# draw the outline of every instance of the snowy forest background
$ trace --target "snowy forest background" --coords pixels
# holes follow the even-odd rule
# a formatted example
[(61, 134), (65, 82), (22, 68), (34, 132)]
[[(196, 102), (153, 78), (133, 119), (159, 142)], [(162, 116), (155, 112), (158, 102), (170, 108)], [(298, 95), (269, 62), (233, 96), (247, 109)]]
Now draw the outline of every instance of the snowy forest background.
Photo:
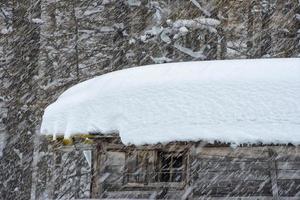
[(0, 199), (64, 199), (89, 197), (90, 170), (80, 150), (67, 153), (59, 153), (54, 158), (51, 145), (42, 137), (38, 137), (41, 119), (45, 107), (54, 101), (64, 90), (77, 83), (95, 76), (117, 70), (146, 64), (184, 61), (251, 58), (300, 57), (300, 0), (294, 0), (29, 0), (25, 1), (15, 0), (0, 0), (0, 150)]

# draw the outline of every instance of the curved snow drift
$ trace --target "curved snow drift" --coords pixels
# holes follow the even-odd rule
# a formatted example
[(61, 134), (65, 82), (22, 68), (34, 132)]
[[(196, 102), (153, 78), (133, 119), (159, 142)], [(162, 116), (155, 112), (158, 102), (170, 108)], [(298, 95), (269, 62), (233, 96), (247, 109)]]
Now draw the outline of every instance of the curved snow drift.
[(67, 137), (76, 134), (85, 134), (91, 132), (108, 133), (112, 131), (119, 131), (122, 141), (126, 144), (150, 144), (160, 142), (198, 140), (230, 142), (238, 144), (243, 143), (287, 143), (300, 144), (300, 58), (292, 59), (268, 59), (246, 60), (210, 61), (173, 63), (132, 68), (106, 74), (78, 84), (65, 91), (58, 99), (45, 110), (42, 123), (41, 133), (47, 135), (63, 135)]

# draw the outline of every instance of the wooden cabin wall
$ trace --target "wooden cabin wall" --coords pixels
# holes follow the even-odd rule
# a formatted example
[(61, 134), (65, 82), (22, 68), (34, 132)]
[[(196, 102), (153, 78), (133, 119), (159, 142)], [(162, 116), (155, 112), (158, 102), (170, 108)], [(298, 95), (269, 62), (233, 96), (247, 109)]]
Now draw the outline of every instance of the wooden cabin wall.
[(285, 197), (292, 196), (298, 197), (299, 200), (300, 198), (300, 148), (299, 146), (295, 148), (290, 147), (290, 148), (279, 147), (277, 148), (272, 148), (274, 151), (276, 155), (275, 163), (275, 167), (277, 174), (277, 180), (278, 190), (279, 196)]
[[(46, 183), (38, 183), (38, 186), (44, 184), (46, 185), (45, 190), (47, 191), (46, 195), (44, 194), (37, 193), (37, 199), (77, 199), (86, 198), (90, 197), (91, 172), (91, 168), (85, 157), (82, 149), (76, 149), (68, 147), (57, 149), (53, 148), (51, 154), (46, 156), (49, 156), (48, 160), (44, 160), (49, 162), (45, 163), (50, 167), (47, 171), (39, 171), (38, 176), (45, 174)], [(62, 183), (64, 187), (61, 186)]]
[[(128, 179), (128, 158), (134, 163), (141, 158), (136, 152), (143, 152), (148, 154), (147, 166), (139, 166), (141, 170), (137, 172), (142, 176), (146, 173), (150, 176), (153, 171), (157, 170), (157, 164), (156, 152), (160, 149), (142, 148), (118, 148), (107, 150), (101, 161), (103, 166), (100, 177), (103, 191), (100, 195), (103, 198), (148, 198), (152, 197), (158, 199), (204, 199), (208, 197), (214, 198), (231, 197), (245, 197), (277, 199), (287, 198), (294, 199), (300, 198), (300, 147), (290, 146), (266, 146), (238, 147), (236, 148), (216, 146), (211, 147), (196, 143), (192, 145), (190, 143), (185, 155), (186, 163), (186, 175), (182, 183), (163, 183), (155, 182), (155, 178), (149, 179), (145, 183)], [(168, 150), (171, 148), (161, 147), (160, 150)], [(182, 149), (186, 148), (187, 146), (183, 145)]]
[(191, 185), (194, 187), (193, 194), (195, 196), (213, 196), (217, 197), (228, 196), (272, 196), (271, 183), (269, 173), (269, 161), (270, 161), (268, 153), (264, 147), (251, 148), (241, 148), (233, 149), (229, 147), (222, 147), (198, 148), (196, 147), (194, 151), (194, 163), (191, 167), (192, 175), (192, 181)]
[(300, 147), (281, 146), (249, 147), (239, 147), (234, 149), (229, 147), (201, 147), (201, 145), (193, 148), (192, 153), (193, 163), (190, 168), (192, 175), (190, 187), (193, 187), (193, 197), (203, 197), (208, 196), (215, 197), (238, 196), (269, 196), (276, 200), (282, 197), (291, 197), (300, 198)]

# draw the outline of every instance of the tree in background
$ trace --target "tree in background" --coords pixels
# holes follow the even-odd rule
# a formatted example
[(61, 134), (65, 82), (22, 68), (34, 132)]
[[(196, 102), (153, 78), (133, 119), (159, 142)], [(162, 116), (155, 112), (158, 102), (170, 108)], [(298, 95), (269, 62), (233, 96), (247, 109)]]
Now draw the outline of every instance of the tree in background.
[(11, 35), (4, 48), (11, 48), (11, 52), (7, 54), (4, 60), (8, 59), (2, 69), (5, 75), (5, 87), (1, 89), (5, 96), (7, 111), (7, 115), (5, 121), (5, 126), (6, 142), (4, 147), (0, 165), (0, 178), (1, 186), (0, 192), (3, 199), (29, 199), (31, 190), (31, 182), (33, 151), (33, 139), (36, 131), (36, 127), (38, 123), (35, 118), (36, 106), (37, 101), (36, 94), (37, 86), (33, 77), (37, 74), (38, 65), (39, 43), (40, 36), (39, 27), (33, 20), (40, 17), (39, 3), (33, 4), (29, 2), (17, 1), (9, 1), (2, 4), (6, 7), (1, 7), (2, 13), (11, 24), (5, 27)]
[(35, 199), (80, 198), (89, 197), (89, 186), (92, 175), (89, 166), (80, 150), (69, 152), (55, 152), (45, 138), (38, 137), (42, 114), (45, 107), (55, 100), (64, 90), (77, 83), (98, 75), (113, 71), (136, 66), (157, 63), (203, 60), (272, 57), (300, 57), (299, 35), (300, 27), (300, 3), (296, 0), (252, 0), (246, 1), (224, 0), (159, 0), (155, 1), (141, 0), (62, 0), (58, 1), (48, 0), (33, 1), (1, 0), (0, 5), (0, 121), (0, 199)]

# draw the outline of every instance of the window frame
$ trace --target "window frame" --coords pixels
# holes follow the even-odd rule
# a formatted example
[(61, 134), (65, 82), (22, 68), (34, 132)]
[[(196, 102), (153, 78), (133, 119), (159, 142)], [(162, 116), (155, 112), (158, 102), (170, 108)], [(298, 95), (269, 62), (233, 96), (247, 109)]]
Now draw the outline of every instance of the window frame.
[[(126, 150), (125, 155), (124, 177), (123, 181), (126, 186), (134, 187), (135, 186), (139, 187), (142, 186), (147, 186), (151, 187), (153, 186), (158, 187), (156, 186), (176, 187), (181, 188), (185, 185), (187, 181), (187, 177), (188, 153), (186, 149), (174, 150), (170, 150), (162, 148), (160, 149), (132, 149)], [(178, 170), (179, 168), (170, 167), (170, 176), (169, 181), (165, 182), (166, 181), (161, 181), (160, 177), (161, 169), (161, 159), (158, 154), (163, 152), (163, 153), (170, 154), (172, 158), (171, 165), (174, 163), (173, 159), (179, 154), (182, 158), (182, 164), (180, 168), (183, 168), (180, 170), (181, 176), (181, 181), (173, 181), (174, 170)], [(135, 162), (135, 170), (141, 170), (141, 176), (137, 173), (136, 175), (139, 177), (143, 177), (141, 181), (133, 181), (131, 174), (134, 174), (130, 170), (131, 166), (129, 166), (129, 160), (132, 153), (136, 153), (134, 162)], [(143, 161), (139, 164), (139, 152), (143, 152), (144, 156), (145, 156)]]
[[(157, 166), (156, 172), (158, 172), (158, 176), (156, 180), (156, 182), (163, 183), (180, 183), (185, 182), (186, 178), (187, 160), (186, 156), (184, 155), (188, 154), (184, 151), (170, 151), (160, 150), (156, 152), (157, 156), (156, 162), (157, 160), (156, 168)], [(163, 173), (163, 169), (161, 155), (162, 154), (170, 155), (170, 162), (169, 166), (166, 171), (169, 175), (168, 181), (162, 181), (162, 177), (161, 177), (164, 172)], [(178, 156), (179, 154), (182, 160), (182, 163), (180, 167), (176, 168), (172, 165), (174, 165), (174, 158), (176, 157), (180, 157)], [(180, 169), (181, 176), (181, 180), (179, 181), (173, 181), (174, 179), (174, 177), (173, 177), (176, 172), (176, 170), (178, 170)]]

